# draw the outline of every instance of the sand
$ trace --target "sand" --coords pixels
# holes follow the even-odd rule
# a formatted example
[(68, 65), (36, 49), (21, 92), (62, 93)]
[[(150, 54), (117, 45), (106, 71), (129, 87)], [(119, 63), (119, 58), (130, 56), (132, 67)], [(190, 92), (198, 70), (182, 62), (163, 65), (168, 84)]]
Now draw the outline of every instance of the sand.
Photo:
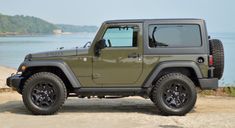
[(6, 86), (6, 78), (10, 76), (12, 73), (16, 73), (16, 69), (4, 67), (2, 66), (0, 66), (0, 88), (8, 88), (8, 86)]
[[(185, 116), (161, 116), (159, 112), (152, 102), (148, 99), (144, 99), (139, 97), (130, 97), (118, 99), (88, 99), (68, 98), (62, 108), (57, 114), (49, 116), (36, 116), (31, 114), (24, 106), (21, 96), (16, 92), (13, 91), (9, 92), (0, 92), (0, 128), (66, 128), (74, 127), (87, 128), (128, 128), (132, 127), (137, 128), (184, 128), (182, 127), (191, 128), (216, 128), (214, 127), (223, 128), (235, 128), (235, 97), (208, 96), (204, 97), (199, 96), (194, 109)], [(0, 87), (5, 89), (5, 80), (9, 75), (17, 70), (4, 67), (0, 67)]]
[(182, 127), (191, 128), (216, 128), (214, 127), (223, 128), (235, 128), (235, 98), (229, 97), (212, 96), (202, 97), (198, 97), (198, 99), (195, 108), (189, 113), (185, 116), (161, 116), (156, 108), (153, 104), (149, 99), (145, 99), (138, 97), (132, 97), (117, 99), (88, 99), (68, 98), (66, 102), (58, 113), (54, 115), (46, 116), (36, 116), (31, 114), (25, 107), (19, 94), (15, 92), (7, 92), (3, 93), (0, 93), (0, 127), (3, 128), (50, 128), (68, 128), (72, 127), (87, 128), (156, 128), (184, 128)]

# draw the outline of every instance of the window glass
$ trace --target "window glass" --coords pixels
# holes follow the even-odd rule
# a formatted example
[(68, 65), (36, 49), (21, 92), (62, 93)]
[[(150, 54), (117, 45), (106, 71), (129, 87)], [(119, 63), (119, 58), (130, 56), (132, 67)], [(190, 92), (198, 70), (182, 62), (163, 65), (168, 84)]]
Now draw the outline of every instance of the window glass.
[(107, 47), (136, 47), (137, 45), (137, 31), (136, 27), (111, 27), (107, 29), (103, 37), (103, 39), (105, 39)]
[(201, 46), (201, 37), (199, 25), (150, 25), (149, 28), (149, 46), (152, 47), (196, 47)]

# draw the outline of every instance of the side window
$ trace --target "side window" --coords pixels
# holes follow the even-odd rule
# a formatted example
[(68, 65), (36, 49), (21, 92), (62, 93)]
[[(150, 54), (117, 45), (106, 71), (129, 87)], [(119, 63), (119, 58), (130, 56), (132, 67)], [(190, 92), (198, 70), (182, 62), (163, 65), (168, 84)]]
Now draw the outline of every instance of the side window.
[(153, 48), (156, 47), (197, 47), (201, 46), (201, 36), (200, 29), (199, 25), (150, 25), (149, 28), (149, 46)]
[(106, 31), (103, 37), (104, 41), (105, 40), (107, 47), (137, 47), (138, 28), (139, 27), (109, 27)]

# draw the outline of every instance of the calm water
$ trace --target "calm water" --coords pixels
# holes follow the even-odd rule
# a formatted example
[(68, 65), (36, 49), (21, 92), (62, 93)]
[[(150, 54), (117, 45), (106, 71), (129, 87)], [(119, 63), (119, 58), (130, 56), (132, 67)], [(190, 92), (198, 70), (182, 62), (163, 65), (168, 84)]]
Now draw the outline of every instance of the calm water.
[[(16, 68), (17, 68), (24, 58), (28, 53), (40, 52), (44, 51), (55, 50), (59, 48), (59, 47), (63, 47), (66, 49), (68, 49), (76, 47), (82, 47), (86, 42), (90, 41), (94, 38), (95, 34), (96, 33), (77, 33), (79, 34), (65, 35), (59, 35), (37, 36), (33, 36), (35, 37), (30, 36), (8, 37), (0, 37), (0, 65)], [(210, 33), (211, 37), (221, 39), (223, 43), (225, 51), (225, 70), (224, 75), (220, 83), (225, 84), (230, 84), (235, 83), (235, 66), (232, 64), (235, 64), (235, 33)]]
[(31, 53), (55, 50), (61, 47), (64, 47), (64, 49), (69, 49), (77, 47), (82, 47), (86, 42), (90, 41), (94, 38), (95, 34), (93, 33), (78, 33), (80, 34), (61, 35), (57, 35), (37, 36), (28, 36), (8, 37), (0, 37), (0, 65), (17, 68), (27, 54)]

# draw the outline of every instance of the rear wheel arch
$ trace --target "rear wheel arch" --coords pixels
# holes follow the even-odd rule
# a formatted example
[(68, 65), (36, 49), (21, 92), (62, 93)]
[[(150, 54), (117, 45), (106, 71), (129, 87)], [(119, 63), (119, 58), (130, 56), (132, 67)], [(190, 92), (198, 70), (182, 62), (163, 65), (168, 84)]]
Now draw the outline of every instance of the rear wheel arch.
[(162, 76), (168, 73), (178, 72), (183, 74), (187, 76), (194, 82), (196, 86), (199, 86), (198, 78), (202, 78), (202, 74), (200, 69), (195, 62), (191, 61), (178, 61), (174, 62), (170, 61), (171, 62), (163, 62), (157, 65), (155, 68), (146, 80), (144, 84), (143, 83), (143, 87), (151, 87), (154, 83), (155, 82)]
[(152, 82), (152, 84), (155, 84), (159, 78), (167, 74), (172, 73), (180, 73), (188, 77), (193, 81), (196, 86), (200, 86), (199, 85), (198, 77), (195, 71), (192, 67), (169, 67), (162, 69), (160, 72)]

